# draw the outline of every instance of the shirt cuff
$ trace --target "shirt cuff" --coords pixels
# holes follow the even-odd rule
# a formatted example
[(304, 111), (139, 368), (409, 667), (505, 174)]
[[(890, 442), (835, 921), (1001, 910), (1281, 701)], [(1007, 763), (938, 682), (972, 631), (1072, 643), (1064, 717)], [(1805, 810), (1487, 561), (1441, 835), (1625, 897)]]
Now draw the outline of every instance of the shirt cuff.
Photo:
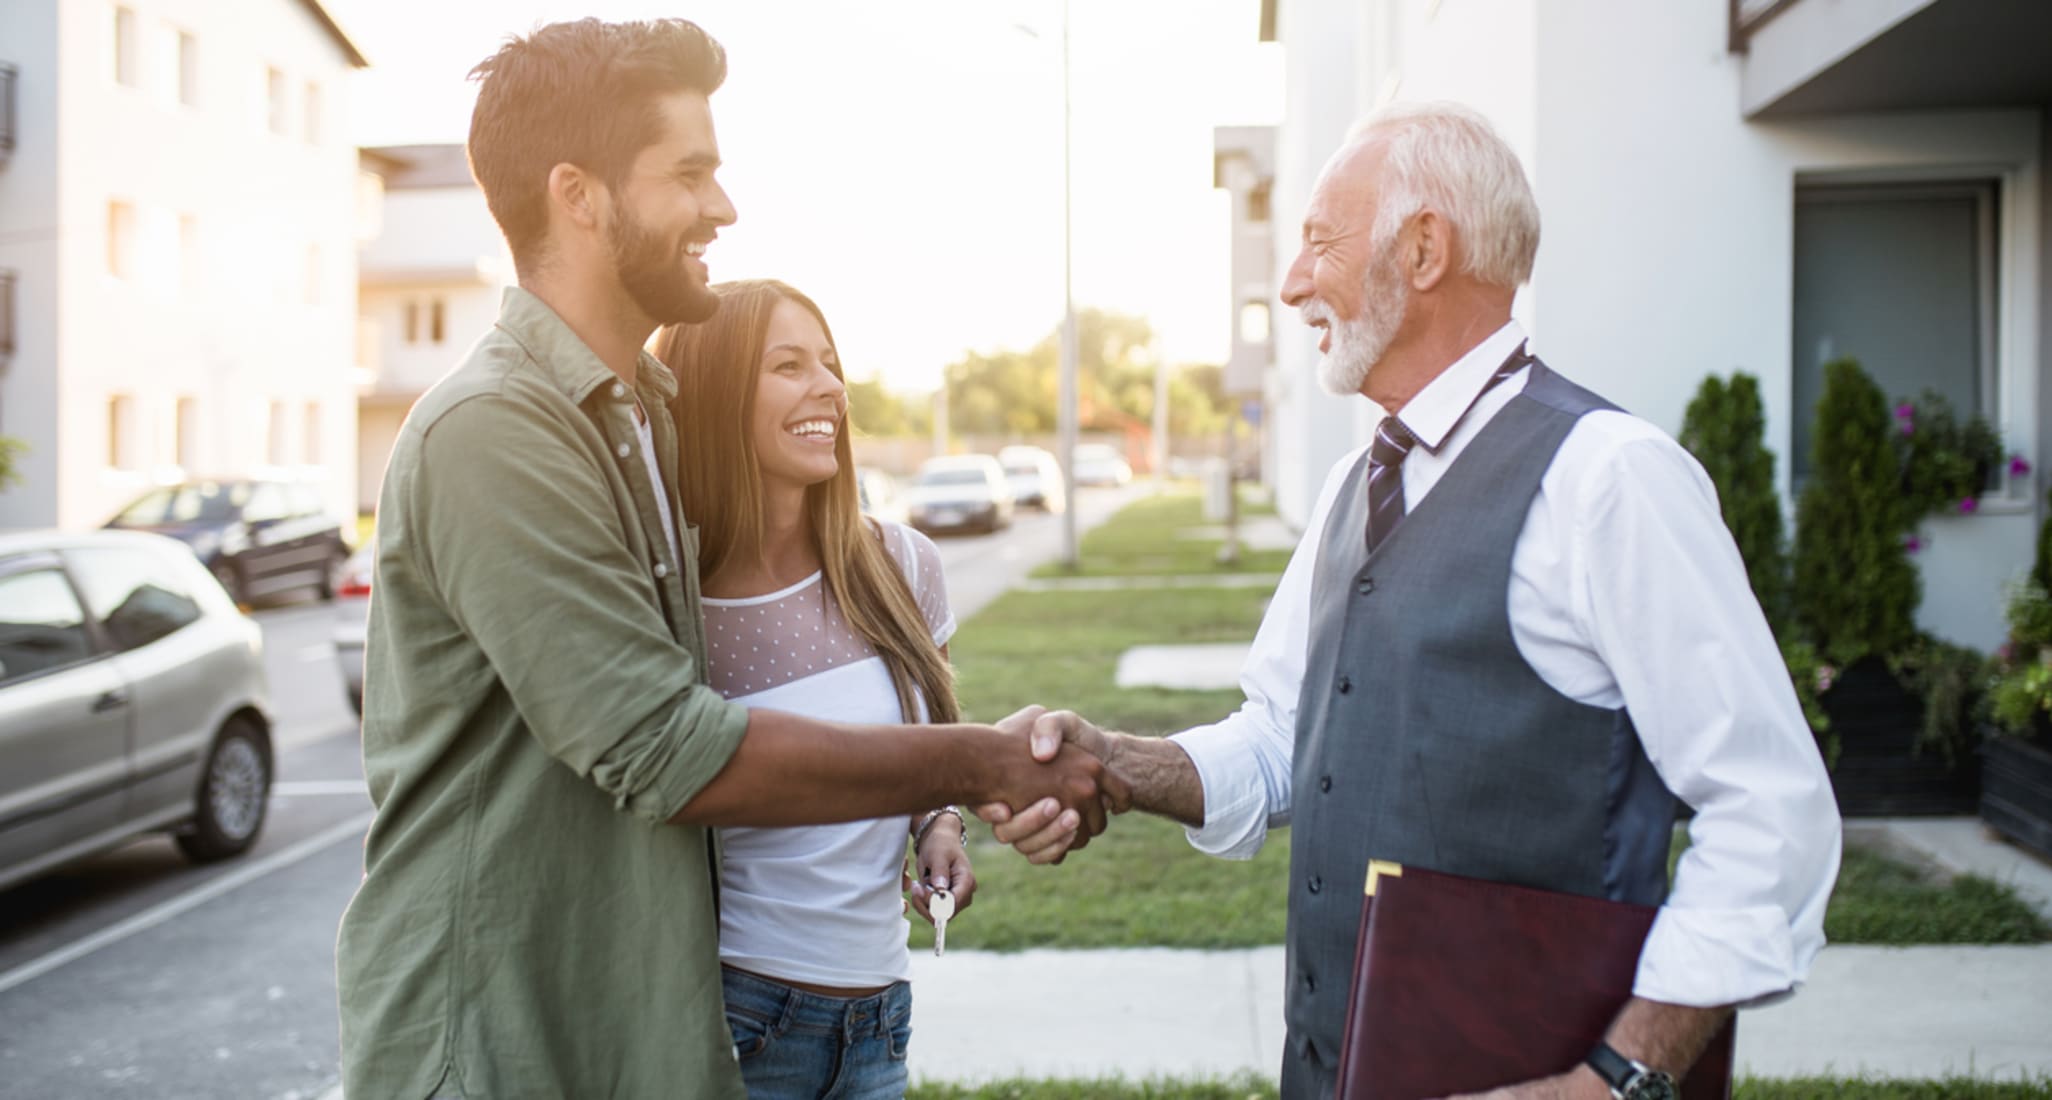
[(696, 684), (685, 694), (668, 727), (671, 749), (655, 766), (647, 781), (619, 798), (619, 807), (656, 824), (667, 824), (677, 813), (724, 769), (747, 732), (748, 709), (723, 699), (707, 685)]
[(1204, 793), (1205, 811), (1203, 826), (1184, 829), (1190, 845), (1207, 854), (1230, 859), (1252, 859), (1263, 848), (1269, 824), (1265, 793), (1259, 786), (1260, 766), (1242, 731), (1225, 722), (1177, 733), (1169, 738), (1183, 749), (1196, 767)]
[(1789, 997), (1807, 974), (1807, 959), (1801, 968), (1796, 963), (1788, 919), (1779, 908), (1769, 906), (1729, 910), (1661, 908), (1643, 946), (1633, 992), (1643, 999), (1695, 1007), (1758, 1007)]

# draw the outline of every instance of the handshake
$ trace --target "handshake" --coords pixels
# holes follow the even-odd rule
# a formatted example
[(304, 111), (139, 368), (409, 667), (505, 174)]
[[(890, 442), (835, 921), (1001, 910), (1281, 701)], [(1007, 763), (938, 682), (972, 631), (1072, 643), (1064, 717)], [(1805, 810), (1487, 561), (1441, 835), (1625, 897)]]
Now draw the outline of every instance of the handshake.
[(1060, 863), (1069, 851), (1082, 848), (1107, 827), (1109, 816), (1133, 809), (1161, 813), (1193, 826), (1203, 822), (1202, 786), (1188, 756), (1171, 741), (1104, 732), (1075, 713), (1029, 706), (995, 724), (1000, 733), (1025, 739), (1030, 762), (1017, 762), (1018, 773), (1005, 797), (975, 806), (976, 815), (991, 826), (996, 837), (1035, 864)]

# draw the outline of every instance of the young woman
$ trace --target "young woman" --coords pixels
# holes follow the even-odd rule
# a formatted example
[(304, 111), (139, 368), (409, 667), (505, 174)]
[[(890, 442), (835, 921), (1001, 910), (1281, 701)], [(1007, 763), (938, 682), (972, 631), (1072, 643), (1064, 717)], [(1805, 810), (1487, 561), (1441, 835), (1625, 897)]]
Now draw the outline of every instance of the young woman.
[[(826, 320), (815, 302), (783, 283), (759, 280), (718, 285), (719, 312), (704, 324), (671, 327), (660, 336), (656, 354), (678, 375), (679, 488), (685, 514), (697, 525), (711, 686), (737, 702), (853, 722), (952, 722), (958, 717), (945, 645), (954, 628), (936, 547), (910, 528), (860, 514), (841, 367)], [(722, 830), (721, 953), (727, 1011), (751, 1100), (902, 1097), (911, 1005), (903, 889), (925, 918), (933, 889), (950, 889), (959, 912), (975, 890), (960, 811), (950, 807), (904, 819), (794, 828)], [(916, 847), (919, 881), (901, 878), (909, 833)]]

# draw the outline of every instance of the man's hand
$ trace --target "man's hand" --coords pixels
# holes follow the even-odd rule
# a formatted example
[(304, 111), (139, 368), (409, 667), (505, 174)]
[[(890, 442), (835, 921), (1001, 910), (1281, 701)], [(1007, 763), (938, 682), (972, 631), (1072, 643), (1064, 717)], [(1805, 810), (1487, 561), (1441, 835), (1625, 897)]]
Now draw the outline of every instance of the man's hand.
[[(1083, 848), (1092, 834), (1078, 835), (1085, 815), (1058, 805), (1053, 800), (1044, 800), (1015, 812), (1010, 805), (995, 803), (975, 808), (978, 816), (994, 826), (994, 835), (1036, 864), (1060, 863), (1071, 849)], [(1055, 760), (1064, 749), (1085, 751), (1102, 762), (1113, 778), (1125, 782), (1114, 767), (1119, 744), (1116, 735), (1107, 734), (1071, 711), (1049, 711), (1039, 706), (1029, 706), (997, 723), (999, 730), (1026, 736), (1033, 759), (1045, 762)], [(1107, 799), (1104, 808), (1114, 814), (1130, 809), (1130, 793), (1126, 799)]]
[[(1042, 732), (1039, 724), (1051, 716), (1042, 708), (1033, 705), (996, 724), (1000, 732), (1026, 736), (1020, 752), (1020, 770), (1006, 764), (1008, 786), (975, 811), (986, 821), (1010, 823), (1007, 835), (1046, 834), (1064, 837), (1058, 850), (1045, 841), (1027, 852), (1034, 862), (1059, 862), (1069, 848), (1080, 849), (1106, 828), (1108, 815), (1123, 812), (1131, 806), (1131, 785), (1079, 742), (1064, 738), (1057, 723)], [(1012, 807), (1027, 808), (1015, 815)]]

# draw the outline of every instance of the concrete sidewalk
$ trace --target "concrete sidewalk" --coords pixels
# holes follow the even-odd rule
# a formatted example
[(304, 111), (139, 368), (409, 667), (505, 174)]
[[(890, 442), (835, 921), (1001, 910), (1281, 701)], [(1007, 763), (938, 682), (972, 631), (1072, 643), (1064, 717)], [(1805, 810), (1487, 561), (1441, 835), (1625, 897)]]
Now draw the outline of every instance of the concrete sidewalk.
[[(1283, 947), (1229, 951), (1115, 950), (921, 954), (914, 958), (915, 1035), (909, 1061), (916, 1080), (983, 1081), (1006, 1078), (1217, 1077), (1249, 1070), (1274, 1079), (1281, 1065)], [(1780, 1004), (1741, 1014), (1737, 1059), (1741, 1075), (1783, 1078), (1812, 1075), (1941, 1078), (1958, 1075), (2011, 1080), (2052, 1074), (2052, 946), (1886, 948), (1851, 945), (1825, 948), (1804, 991)]]

